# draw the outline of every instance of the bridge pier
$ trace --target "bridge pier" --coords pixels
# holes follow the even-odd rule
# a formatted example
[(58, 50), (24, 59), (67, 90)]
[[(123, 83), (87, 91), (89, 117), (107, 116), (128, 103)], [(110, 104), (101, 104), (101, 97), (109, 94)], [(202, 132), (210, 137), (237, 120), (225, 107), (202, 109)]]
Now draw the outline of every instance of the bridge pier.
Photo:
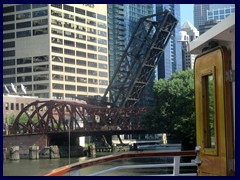
[(19, 146), (13, 146), (11, 147), (10, 148), (10, 154), (9, 159), (12, 160), (19, 160), (20, 159), (19, 150)]
[(35, 159), (39, 159), (39, 146), (37, 146), (33, 145), (35, 146), (30, 146), (29, 149), (29, 159), (34, 160)]

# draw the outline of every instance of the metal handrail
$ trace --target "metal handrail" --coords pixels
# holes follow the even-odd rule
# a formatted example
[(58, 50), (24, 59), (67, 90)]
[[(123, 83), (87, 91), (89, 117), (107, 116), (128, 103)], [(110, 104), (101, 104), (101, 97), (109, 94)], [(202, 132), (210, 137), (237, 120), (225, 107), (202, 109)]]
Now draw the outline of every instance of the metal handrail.
[(196, 152), (194, 151), (177, 151), (170, 152), (172, 151), (168, 152), (140, 152), (136, 153), (136, 152), (132, 153), (130, 152), (126, 153), (116, 154), (105, 156), (93, 159), (83, 162), (79, 162), (68, 165), (55, 169), (50, 172), (42, 175), (45, 176), (59, 176), (64, 175), (68, 173), (73, 173), (73, 175), (80, 175), (80, 169), (99, 164), (115, 160), (127, 158), (148, 157), (163, 157), (170, 156), (174, 157), (174, 161), (173, 164), (158, 164), (152, 165), (154, 164), (142, 165), (122, 166), (115, 167), (113, 168), (92, 174), (90, 175), (97, 175), (116, 170), (128, 168), (144, 168), (156, 166), (157, 167), (173, 167), (173, 174), (170, 175), (196, 175), (196, 173), (182, 174), (178, 173), (180, 172), (180, 166), (196, 166), (196, 164), (190, 163), (180, 163), (180, 156), (196, 156)]

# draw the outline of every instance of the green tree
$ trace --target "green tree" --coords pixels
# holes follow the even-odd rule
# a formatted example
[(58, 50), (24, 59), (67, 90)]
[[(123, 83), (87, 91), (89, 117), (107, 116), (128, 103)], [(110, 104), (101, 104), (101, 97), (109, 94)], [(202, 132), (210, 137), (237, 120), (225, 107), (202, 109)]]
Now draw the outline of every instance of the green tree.
[(158, 80), (154, 84), (154, 92), (157, 103), (156, 107), (147, 112), (144, 117), (142, 121), (143, 125), (150, 131), (154, 132), (167, 133), (171, 134), (171, 136), (176, 138), (180, 140), (182, 144), (184, 149), (194, 149), (196, 142), (195, 109), (194, 86), (194, 79), (193, 70), (189, 69), (185, 71), (177, 71), (176, 73), (172, 74), (171, 78), (167, 80), (163, 79)]

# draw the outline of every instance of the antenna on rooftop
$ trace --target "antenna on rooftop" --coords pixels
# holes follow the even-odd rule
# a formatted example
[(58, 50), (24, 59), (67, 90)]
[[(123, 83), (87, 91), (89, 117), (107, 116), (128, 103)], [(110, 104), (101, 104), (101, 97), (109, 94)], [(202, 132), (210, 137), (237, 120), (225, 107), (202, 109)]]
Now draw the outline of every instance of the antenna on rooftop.
[(27, 88), (22, 84), (21, 83), (21, 88), (24, 94), (27, 94), (26, 90)]
[(7, 87), (8, 86), (4, 85), (5, 90), (9, 95), (10, 92)]
[(14, 85), (11, 83), (11, 87), (13, 91), (13, 92), (17, 94), (17, 91)]

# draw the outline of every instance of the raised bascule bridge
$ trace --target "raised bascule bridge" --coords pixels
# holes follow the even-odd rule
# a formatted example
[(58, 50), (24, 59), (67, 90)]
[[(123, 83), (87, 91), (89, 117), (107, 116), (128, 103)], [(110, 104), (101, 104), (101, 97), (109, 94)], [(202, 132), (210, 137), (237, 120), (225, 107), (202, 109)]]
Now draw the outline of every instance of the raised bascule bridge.
[[(36, 101), (24, 107), (17, 117), (10, 132), (11, 135), (32, 134), (47, 134), (51, 136), (60, 138), (67, 137), (67, 133), (71, 132), (71, 137), (94, 135), (100, 134), (104, 135), (108, 134), (113, 135), (141, 133), (146, 133), (146, 130), (140, 125), (139, 121), (146, 110), (146, 108), (137, 107), (138, 102), (142, 94), (144, 89), (151, 78), (162, 54), (179, 20), (174, 17), (170, 11), (166, 10), (162, 13), (142, 17), (138, 22), (129, 42), (124, 51), (120, 61), (110, 82), (102, 98), (96, 97), (95, 104), (86, 104), (75, 101), (54, 100), (42, 101)], [(28, 119), (24, 123), (19, 121), (21, 116), (25, 114)]]

